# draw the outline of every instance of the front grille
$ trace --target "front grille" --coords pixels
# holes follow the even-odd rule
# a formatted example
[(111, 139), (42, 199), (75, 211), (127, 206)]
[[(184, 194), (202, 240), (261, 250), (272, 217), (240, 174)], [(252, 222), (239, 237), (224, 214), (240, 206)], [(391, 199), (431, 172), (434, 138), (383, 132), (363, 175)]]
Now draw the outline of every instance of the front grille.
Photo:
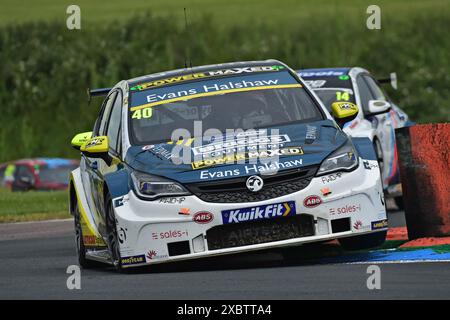
[(291, 217), (283, 218), (284, 217), (247, 222), (216, 226), (208, 230), (206, 234), (209, 250), (214, 250), (235, 247), (264, 243), (302, 237), (310, 236), (314, 236), (314, 219), (312, 215), (302, 214)]
[(275, 198), (290, 194), (301, 190), (308, 186), (319, 167), (315, 166), (300, 169), (288, 170), (282, 171), (274, 175), (261, 176), (264, 182), (264, 187), (259, 192), (251, 192), (246, 187), (246, 181), (248, 177), (243, 177), (231, 179), (209, 182), (205, 182), (190, 184), (186, 186), (190, 191), (202, 200), (207, 202), (224, 203), (257, 202)]

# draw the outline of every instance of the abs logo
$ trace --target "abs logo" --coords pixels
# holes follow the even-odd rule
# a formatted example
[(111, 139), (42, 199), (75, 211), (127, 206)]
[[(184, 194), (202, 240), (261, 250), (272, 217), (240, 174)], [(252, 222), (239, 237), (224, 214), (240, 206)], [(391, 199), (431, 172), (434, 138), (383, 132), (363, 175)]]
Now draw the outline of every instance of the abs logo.
[(321, 198), (319, 196), (315, 195), (311, 195), (304, 199), (303, 203), (305, 207), (309, 208), (313, 208), (319, 206), (322, 202)]
[(200, 211), (202, 212), (197, 212), (193, 217), (193, 221), (199, 224), (206, 224), (210, 222), (214, 219), (214, 215), (212, 213), (205, 211)]
[(222, 211), (223, 224), (237, 223), (256, 220), (267, 219), (282, 217), (293, 216), (296, 214), (295, 205), (295, 201), (288, 201), (288, 202), (252, 207), (230, 210), (226, 210)]

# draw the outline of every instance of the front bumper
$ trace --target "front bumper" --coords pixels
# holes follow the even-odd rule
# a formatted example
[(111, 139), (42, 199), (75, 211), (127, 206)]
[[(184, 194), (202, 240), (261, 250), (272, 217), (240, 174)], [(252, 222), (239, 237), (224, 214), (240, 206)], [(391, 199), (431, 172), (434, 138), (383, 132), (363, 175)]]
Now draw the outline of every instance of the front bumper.
[[(123, 197), (114, 200), (120, 244), (120, 249), (123, 267), (135, 266), (181, 260), (302, 244), (321, 241), (386, 230), (386, 213), (379, 171), (361, 165), (352, 172), (334, 174), (313, 178), (310, 184), (300, 191), (265, 201), (240, 203), (212, 203), (203, 201), (195, 196), (164, 198), (153, 201), (140, 200), (132, 191)], [(311, 196), (318, 196), (321, 200), (321, 204), (305, 205), (304, 200)], [(254, 214), (264, 209), (266, 214)], [(239, 215), (233, 210), (242, 209)]]

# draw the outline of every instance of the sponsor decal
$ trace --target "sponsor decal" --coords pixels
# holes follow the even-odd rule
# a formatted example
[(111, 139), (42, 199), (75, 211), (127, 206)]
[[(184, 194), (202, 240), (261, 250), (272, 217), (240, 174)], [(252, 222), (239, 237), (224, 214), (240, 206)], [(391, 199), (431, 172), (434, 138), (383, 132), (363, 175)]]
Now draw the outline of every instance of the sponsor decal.
[(168, 255), (158, 255), (156, 251), (154, 250), (149, 250), (145, 256), (148, 260), (163, 259), (168, 257)]
[(120, 244), (122, 244), (126, 241), (127, 237), (127, 228), (120, 227), (118, 233), (118, 239)]
[(363, 225), (363, 222), (360, 220), (356, 220), (353, 225), (353, 228), (356, 230), (361, 231), (370, 230), (370, 225)]
[(193, 221), (199, 224), (205, 224), (209, 223), (214, 219), (214, 215), (212, 213), (205, 211), (199, 211), (201, 212), (197, 212), (193, 217)]
[(121, 197), (117, 199), (114, 199), (113, 203), (115, 208), (122, 206), (124, 203), (124, 197)]
[(332, 193), (330, 189), (327, 187), (321, 189), (320, 190), (322, 194), (322, 195), (327, 196), (331, 194)]
[(277, 135), (268, 135), (266, 130), (260, 130), (258, 131), (252, 131), (238, 134), (234, 136), (227, 136), (222, 140), (218, 142), (214, 142), (206, 145), (193, 147), (192, 152), (194, 156), (201, 155), (206, 158), (216, 157), (225, 154), (232, 154), (243, 153), (247, 151), (257, 151), (263, 149), (278, 149), (291, 140), (287, 134)]
[(223, 224), (239, 223), (241, 222), (275, 218), (282, 217), (292, 216), (296, 215), (295, 201), (289, 201), (285, 202), (272, 204), (228, 210), (221, 211), (222, 216)]
[(308, 80), (304, 82), (310, 87), (314, 89), (315, 88), (320, 88), (324, 86), (325, 85), (327, 81), (325, 80)]
[(351, 205), (345, 205), (341, 207), (331, 208), (329, 210), (330, 215), (338, 215), (351, 213), (360, 212), (361, 210), (361, 205), (359, 204), (355, 204)]
[(143, 146), (142, 149), (144, 151), (150, 150), (154, 148), (156, 146), (154, 145), (145, 145), (147, 146)]
[(184, 202), (186, 198), (184, 197), (164, 197), (159, 199), (159, 203), (170, 204), (180, 204)]
[(372, 164), (368, 162), (370, 161), (365, 160), (364, 162), (363, 160), (364, 168), (368, 170), (372, 170), (374, 168), (379, 168), (378, 164)]
[(178, 214), (183, 215), (190, 215), (190, 209), (188, 208), (181, 208), (179, 212), (178, 213)]
[(132, 91), (149, 89), (149, 88), (167, 85), (169, 84), (192, 80), (197, 79), (207, 78), (216, 76), (229, 75), (262, 72), (279, 71), (285, 69), (285, 66), (263, 66), (247, 67), (226, 69), (222, 69), (210, 71), (191, 74), (176, 76), (169, 78), (156, 80), (149, 82), (137, 85), (130, 88)]
[(228, 155), (218, 158), (213, 158), (196, 161), (191, 164), (194, 170), (212, 166), (219, 165), (241, 162), (252, 159), (265, 158), (284, 156), (296, 156), (304, 154), (302, 147), (290, 147), (288, 148), (258, 151), (249, 151), (245, 153), (239, 154), (234, 154)]
[(299, 75), (302, 77), (315, 77), (334, 76), (341, 76), (346, 74), (342, 71), (330, 70), (328, 71), (303, 71), (299, 72)]
[(97, 236), (91, 235), (84, 235), (83, 237), (83, 241), (84, 245), (89, 246), (104, 246), (104, 241), (103, 243), (102, 239), (95, 237)]
[(142, 149), (150, 152), (154, 155), (161, 159), (169, 159), (169, 161), (172, 157), (172, 153), (160, 145), (150, 145), (142, 148)]
[(205, 170), (200, 171), (200, 180), (223, 178), (236, 176), (240, 176), (244, 174), (256, 174), (260, 173), (262, 174), (277, 171), (281, 169), (296, 167), (301, 166), (303, 162), (301, 158), (296, 160), (288, 161), (281, 162), (275, 161), (269, 164), (251, 165), (245, 165), (243, 171), (238, 168), (234, 169), (226, 170), (213, 171)]
[(353, 225), (353, 228), (357, 230), (359, 230), (362, 226), (362, 222), (361, 220), (357, 220)]
[(160, 240), (176, 238), (187, 237), (188, 235), (188, 231), (186, 230), (172, 230), (168, 231), (158, 232), (153, 232), (152, 235), (152, 239), (155, 240)]
[(86, 144), (85, 148), (93, 147), (94, 146), (101, 145), (105, 139), (106, 138), (102, 138), (98, 137), (96, 138), (95, 138), (91, 140)]
[(317, 127), (308, 125), (307, 126), (305, 141), (306, 144), (311, 144), (316, 140), (317, 134)]
[(340, 178), (342, 177), (342, 173), (334, 173), (336, 174), (331, 174), (326, 176), (322, 176), (321, 179), (323, 184), (326, 184), (335, 181)]
[(309, 195), (311, 196), (306, 197), (303, 202), (304, 206), (308, 208), (313, 208), (319, 206), (322, 202), (321, 198), (319, 196), (315, 195)]
[(374, 230), (383, 229), (388, 227), (388, 220), (386, 219), (382, 219), (384, 220), (374, 221), (371, 224), (371, 229)]
[(144, 255), (136, 255), (138, 256), (133, 256), (125, 257), (121, 258), (121, 264), (124, 265), (130, 265), (134, 264), (145, 263), (146, 262), (145, 257)]

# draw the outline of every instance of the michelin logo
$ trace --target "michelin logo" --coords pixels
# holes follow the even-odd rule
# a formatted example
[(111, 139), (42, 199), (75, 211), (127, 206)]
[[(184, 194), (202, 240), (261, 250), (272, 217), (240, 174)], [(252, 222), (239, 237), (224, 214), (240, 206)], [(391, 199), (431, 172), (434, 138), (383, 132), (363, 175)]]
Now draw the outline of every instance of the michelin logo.
[(283, 217), (292, 216), (296, 215), (295, 202), (293, 201), (286, 202), (252, 207), (243, 208), (239, 209), (227, 210), (222, 211), (222, 216), (223, 224), (239, 223), (242, 222)]

